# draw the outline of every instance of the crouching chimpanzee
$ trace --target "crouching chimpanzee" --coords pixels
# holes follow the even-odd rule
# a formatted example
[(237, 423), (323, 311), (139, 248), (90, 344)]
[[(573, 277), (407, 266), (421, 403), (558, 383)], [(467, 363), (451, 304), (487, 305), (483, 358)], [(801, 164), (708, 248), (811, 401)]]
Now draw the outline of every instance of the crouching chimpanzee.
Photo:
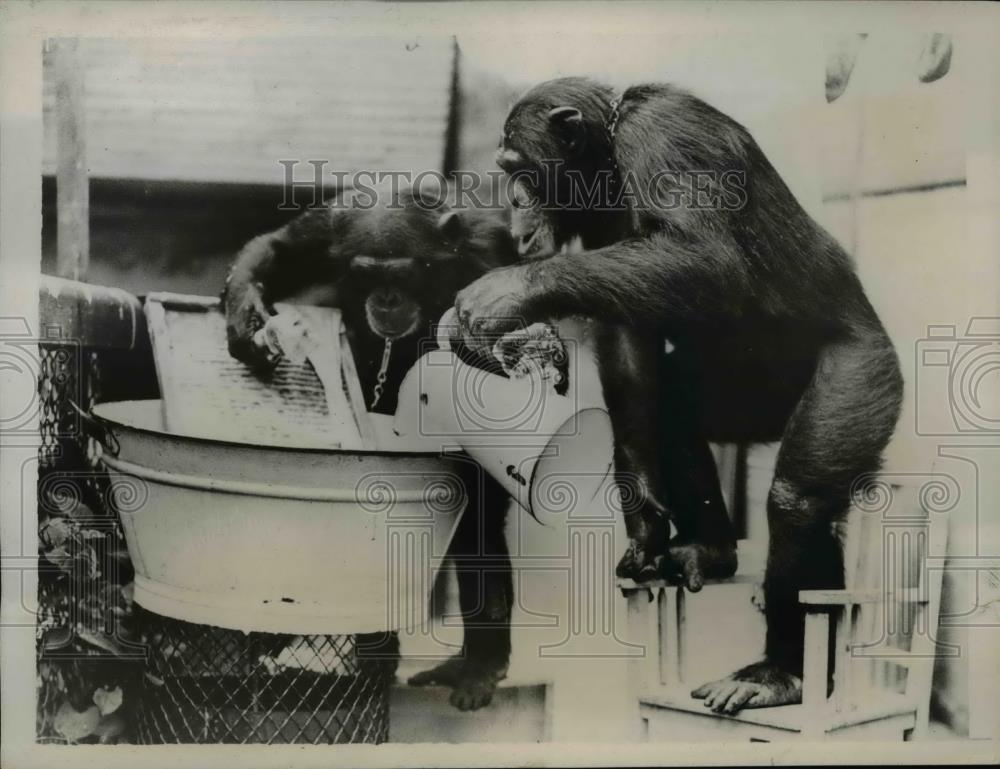
[[(902, 383), (897, 356), (857, 277), (849, 256), (802, 208), (746, 130), (724, 114), (671, 85), (632, 86), (616, 98), (610, 88), (587, 79), (567, 78), (541, 84), (519, 99), (506, 119), (496, 159), (511, 174), (516, 205), (513, 231), (526, 262), (493, 271), (459, 292), (455, 305), (466, 343), (480, 349), (514, 325), (569, 315), (598, 317), (605, 332), (598, 349), (602, 382), (615, 428), (617, 473), (640, 477), (646, 492), (625, 514), (631, 545), (619, 565), (619, 574), (645, 580), (655, 574), (680, 575), (688, 588), (699, 589), (703, 577), (730, 574), (735, 566), (733, 542), (705, 441), (782, 441), (767, 505), (770, 536), (765, 588), (767, 631), (765, 659), (692, 692), (718, 713), (800, 701), (804, 614), (796, 599), (799, 589), (843, 586), (843, 558), (832, 525), (846, 513), (853, 481), (877, 468), (899, 413)], [(676, 524), (677, 537), (667, 543), (667, 517)]]
[[(489, 269), (513, 262), (517, 256), (503, 218), (496, 212), (450, 210), (442, 196), (427, 192), (381, 190), (373, 207), (370, 195), (346, 192), (329, 205), (308, 211), (278, 230), (255, 238), (242, 249), (231, 270), (223, 294), (230, 354), (265, 374), (274, 364), (267, 350), (254, 342), (254, 333), (264, 325), (274, 302), (310, 289), (312, 301), (341, 308), (368, 407), (379, 413), (394, 414), (401, 380), (436, 333), (435, 322), (453, 304), (456, 292)], [(465, 480), (470, 501), (450, 546), (449, 557), (455, 565), (465, 630), (462, 654), (411, 680), (413, 684), (441, 683), (452, 687), (451, 703), (464, 711), (489, 704), (498, 681), (505, 677), (510, 651), (510, 613), (513, 589), (503, 527), (508, 498), (501, 486), (481, 472), (470, 472)]]

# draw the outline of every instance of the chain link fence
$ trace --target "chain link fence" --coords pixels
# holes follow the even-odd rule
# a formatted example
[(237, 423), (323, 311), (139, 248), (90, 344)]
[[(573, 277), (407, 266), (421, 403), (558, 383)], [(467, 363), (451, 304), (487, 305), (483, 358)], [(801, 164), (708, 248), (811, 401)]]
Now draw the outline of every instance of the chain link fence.
[(388, 686), (394, 675), (396, 659), (392, 634), (294, 636), (266, 633), (249, 633), (177, 621), (142, 611), (140, 624), (149, 653), (137, 720), (141, 743), (383, 743), (388, 737)]
[(37, 639), (38, 691), (35, 732), (39, 742), (58, 743), (116, 742), (128, 740), (141, 670), (142, 650), (131, 644), (130, 585), (133, 574), (122, 531), (109, 499), (109, 479), (99, 466), (100, 446), (84, 433), (80, 411), (87, 411), (101, 395), (102, 353), (62, 340), (39, 345), (39, 436), (37, 489), (39, 538)]

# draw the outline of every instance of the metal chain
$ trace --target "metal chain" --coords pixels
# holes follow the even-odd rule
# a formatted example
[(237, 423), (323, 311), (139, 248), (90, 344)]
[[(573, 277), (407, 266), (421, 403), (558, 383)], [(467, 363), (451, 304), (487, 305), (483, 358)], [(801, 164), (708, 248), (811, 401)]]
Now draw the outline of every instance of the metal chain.
[(616, 159), (614, 146), (616, 137), (615, 135), (621, 115), (620, 110), (621, 104), (624, 97), (624, 93), (611, 100), (609, 114), (605, 124), (609, 142), (609, 158), (612, 168), (612, 175), (613, 181), (620, 182), (620, 170)]
[(386, 338), (383, 351), (383, 355), (374, 390), (374, 396), (371, 404), (369, 410), (374, 410), (381, 398), (387, 378), (387, 374), (393, 341), (393, 338)]
[(610, 102), (610, 108), (608, 117), (605, 124), (610, 140), (614, 140), (620, 115), (620, 106), (623, 95), (615, 98)]

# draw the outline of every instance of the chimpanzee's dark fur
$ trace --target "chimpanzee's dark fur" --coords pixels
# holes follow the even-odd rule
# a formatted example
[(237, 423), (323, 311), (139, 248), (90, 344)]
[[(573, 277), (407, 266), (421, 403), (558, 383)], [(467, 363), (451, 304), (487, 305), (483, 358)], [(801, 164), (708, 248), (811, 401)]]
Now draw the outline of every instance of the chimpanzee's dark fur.
[[(705, 468), (708, 457), (705, 441), (782, 441), (768, 503), (770, 538), (766, 581), (766, 659), (693, 692), (718, 712), (799, 700), (804, 618), (796, 597), (799, 589), (843, 586), (842, 553), (831, 527), (847, 510), (852, 482), (877, 468), (901, 408), (902, 381), (897, 356), (859, 281), (849, 256), (803, 209), (747, 131), (733, 120), (690, 94), (669, 85), (641, 85), (625, 90), (615, 108), (612, 89), (589, 80), (569, 77), (535, 86), (513, 107), (505, 124), (497, 161), (508, 171), (541, 170), (535, 192), (551, 207), (544, 217), (553, 236), (546, 255), (578, 236), (587, 252), (550, 257), (496, 270), (460, 291), (455, 304), (469, 344), (477, 346), (509, 325), (494, 319), (517, 317), (526, 322), (577, 314), (607, 322), (609, 341), (600, 348), (602, 380), (615, 426), (618, 472), (635, 472), (647, 485), (646, 499), (626, 517), (633, 544), (618, 568), (622, 574), (643, 579), (662, 569), (685, 574), (722, 567), (732, 536)], [(613, 178), (609, 194), (580, 210), (560, 208), (557, 200), (544, 200), (557, 185), (565, 191), (573, 172), (587, 184), (604, 171)], [(658, 189), (680, 195), (681, 206), (639, 206), (631, 198), (618, 205), (614, 195), (631, 181), (639, 191), (660, 171), (670, 171)], [(697, 206), (695, 171), (709, 171), (710, 206)], [(680, 548), (666, 548), (663, 512), (675, 518)], [(563, 167), (546, 173), (543, 161), (563, 160)], [(705, 557), (697, 545), (706, 541), (715, 552)], [(743, 180), (743, 190), (727, 186), (727, 182)], [(673, 435), (656, 431), (679, 425)]]
[[(452, 304), (457, 290), (488, 270), (517, 259), (503, 217), (496, 212), (450, 212), (445, 202), (422, 193), (419, 206), (412, 191), (404, 190), (368, 209), (331, 205), (307, 211), (281, 229), (255, 238), (238, 255), (223, 293), (230, 353), (266, 376), (269, 366), (265, 353), (253, 344), (254, 332), (261, 327), (275, 302), (315, 286), (327, 289), (324, 301), (342, 309), (366, 401), (371, 404), (385, 341), (370, 325), (365, 306), (374, 297), (382, 297), (388, 314), (419, 307), (417, 328), (394, 341), (384, 393), (375, 410), (389, 415), (395, 412), (399, 387), (406, 372), (435, 338), (435, 323)], [(510, 611), (513, 593), (509, 557), (503, 531), (508, 496), (496, 482), (470, 464), (465, 483), (471, 498), (448, 551), (457, 573), (465, 630), (464, 653), (433, 670), (415, 676), (411, 684), (441, 683), (453, 687), (451, 702), (464, 711), (489, 704), (498, 681), (505, 675), (510, 654)], [(366, 638), (367, 654), (379, 644)], [(355, 257), (370, 257), (362, 265)], [(383, 647), (391, 650), (394, 637)]]

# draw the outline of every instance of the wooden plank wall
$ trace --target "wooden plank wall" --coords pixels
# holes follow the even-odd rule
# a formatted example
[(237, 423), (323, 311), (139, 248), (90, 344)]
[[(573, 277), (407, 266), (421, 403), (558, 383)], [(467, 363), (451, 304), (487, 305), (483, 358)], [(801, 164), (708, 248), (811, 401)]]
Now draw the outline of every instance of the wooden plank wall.
[[(285, 176), (277, 159), (326, 160), (330, 171), (405, 169), (440, 171), (445, 158), (455, 50), (453, 39), (443, 35), (436, 39), (317, 37), (295, 40), (247, 39), (80, 39), (78, 44), (85, 77), (86, 128), (90, 150), (88, 168), (91, 177), (282, 184)], [(50, 49), (44, 57), (43, 105), (45, 134), (43, 174), (56, 172), (55, 57)], [(304, 164), (300, 178), (312, 179), (312, 169)]]

